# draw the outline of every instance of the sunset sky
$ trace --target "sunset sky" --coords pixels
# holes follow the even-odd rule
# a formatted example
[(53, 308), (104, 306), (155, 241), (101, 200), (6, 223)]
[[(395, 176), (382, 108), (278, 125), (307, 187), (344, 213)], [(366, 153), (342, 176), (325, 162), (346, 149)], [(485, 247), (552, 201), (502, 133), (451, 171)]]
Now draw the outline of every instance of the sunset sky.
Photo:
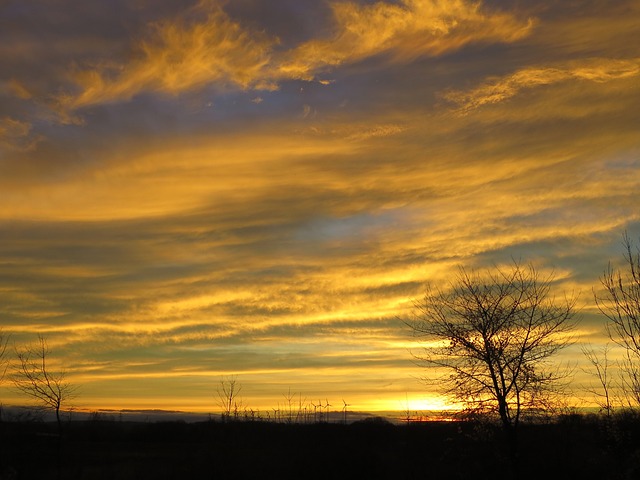
[[(46, 336), (54, 366), (63, 366), (78, 389), (77, 408), (154, 408), (216, 412), (215, 390), (222, 375), (238, 375), (245, 404), (254, 408), (274, 407), (288, 391), (361, 410), (441, 407), (442, 399), (418, 379), (427, 373), (412, 361), (418, 346), (404, 322), (428, 282), (444, 286), (459, 266), (483, 268), (521, 260), (556, 275), (555, 295), (576, 294), (581, 314), (573, 346), (558, 359), (576, 366), (573, 388), (579, 401), (589, 401), (580, 345), (605, 343), (604, 317), (596, 312), (592, 291), (608, 262), (620, 262), (622, 233), (640, 239), (640, 1), (302, 0), (4, 0), (0, 9), (0, 325), (16, 347)], [(22, 404), (26, 401), (6, 380), (0, 390), (2, 404)]]

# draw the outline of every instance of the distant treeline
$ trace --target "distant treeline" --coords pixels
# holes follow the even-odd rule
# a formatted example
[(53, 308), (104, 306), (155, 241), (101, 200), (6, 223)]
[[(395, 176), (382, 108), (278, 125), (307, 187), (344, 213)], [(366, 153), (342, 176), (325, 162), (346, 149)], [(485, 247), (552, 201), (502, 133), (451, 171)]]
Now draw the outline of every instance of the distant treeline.
[(1, 478), (39, 479), (48, 478), (73, 479), (244, 479), (266, 478), (343, 479), (365, 478), (370, 479), (465, 479), (472, 478), (513, 479), (568, 478), (591, 479), (640, 479), (640, 415), (626, 411), (612, 415), (563, 415), (548, 423), (522, 425), (521, 429), (518, 471), (513, 471), (502, 447), (503, 431), (494, 423), (479, 420), (448, 422), (414, 422), (396, 425), (381, 418), (371, 418), (346, 425), (337, 423), (293, 424), (270, 422), (213, 421), (191, 422), (135, 422), (108, 420), (98, 417), (68, 424), (60, 437), (56, 422), (2, 422)]

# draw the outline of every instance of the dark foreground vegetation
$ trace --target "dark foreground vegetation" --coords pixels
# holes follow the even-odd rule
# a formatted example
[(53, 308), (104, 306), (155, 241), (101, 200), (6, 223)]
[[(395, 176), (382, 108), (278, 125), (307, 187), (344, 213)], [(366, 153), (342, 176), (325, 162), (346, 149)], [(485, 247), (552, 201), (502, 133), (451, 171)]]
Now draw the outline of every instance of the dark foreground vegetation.
[(359, 478), (420, 479), (500, 479), (504, 478), (539, 479), (566, 478), (589, 479), (640, 479), (640, 415), (624, 414), (613, 419), (595, 416), (568, 415), (546, 424), (523, 425), (520, 431), (518, 463), (515, 467), (505, 455), (501, 430), (482, 422), (430, 422), (394, 425), (382, 419), (370, 419), (346, 425), (326, 423), (302, 425), (261, 422), (154, 422), (84, 421), (67, 424), (62, 435), (57, 436), (57, 425), (48, 423), (2, 422), (2, 478), (31, 479), (240, 479), (244, 478), (349, 479)]

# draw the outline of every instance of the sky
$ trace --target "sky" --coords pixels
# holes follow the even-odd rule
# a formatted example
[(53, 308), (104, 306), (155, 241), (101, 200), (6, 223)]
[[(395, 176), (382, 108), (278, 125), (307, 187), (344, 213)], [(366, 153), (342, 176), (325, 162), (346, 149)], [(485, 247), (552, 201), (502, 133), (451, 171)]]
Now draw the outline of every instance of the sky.
[[(217, 410), (216, 390), (222, 377), (237, 376), (245, 407), (274, 408), (288, 392), (361, 410), (421, 409), (447, 406), (433, 388), (420, 380), (429, 373), (412, 358), (421, 349), (404, 322), (428, 284), (446, 285), (460, 267), (484, 269), (520, 260), (555, 275), (554, 295), (575, 295), (579, 312), (574, 344), (558, 358), (575, 366), (575, 398), (589, 402), (580, 346), (606, 343), (605, 321), (592, 300), (605, 267), (622, 260), (622, 234), (640, 239), (640, 49), (640, 4), (634, 0), (553, 0), (542, 2), (487, 0), (226, 0), (2, 0), (0, 10), (0, 326), (16, 348), (46, 336), (52, 368), (65, 368), (69, 381), (78, 386), (77, 408), (162, 408), (205, 412)], [(26, 402), (6, 380), (0, 388), (0, 400), (7, 405)]]

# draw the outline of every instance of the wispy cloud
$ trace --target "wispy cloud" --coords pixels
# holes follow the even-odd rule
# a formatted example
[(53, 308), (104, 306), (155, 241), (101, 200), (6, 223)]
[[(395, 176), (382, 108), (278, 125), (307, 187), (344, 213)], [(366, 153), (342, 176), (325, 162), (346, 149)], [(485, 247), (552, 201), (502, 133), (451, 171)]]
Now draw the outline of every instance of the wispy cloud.
[[(335, 2), (330, 5), (334, 13), (332, 31), (327, 39), (313, 39), (296, 46), (279, 47), (277, 39), (267, 33), (248, 29), (231, 19), (217, 0), (203, 0), (179, 18), (151, 24), (149, 35), (139, 41), (127, 62), (104, 62), (90, 68), (78, 67), (71, 75), (74, 91), (58, 96), (57, 101), (64, 122), (80, 121), (71, 114), (75, 110), (92, 105), (129, 100), (142, 92), (176, 94), (209, 85), (221, 90), (230, 89), (274, 90), (280, 82), (292, 79), (313, 80), (329, 68), (361, 61), (387, 52), (395, 61), (405, 62), (424, 55), (438, 55), (458, 49), (470, 43), (513, 42), (529, 34), (534, 22), (530, 19), (519, 19), (507, 13), (485, 11), (478, 3), (461, 0), (445, 3), (432, 0), (406, 0), (397, 5), (384, 2), (365, 5), (349, 2)], [(322, 84), (331, 84), (327, 79), (319, 79)]]
[(407, 61), (423, 55), (438, 55), (458, 49), (467, 44), (481, 42), (512, 42), (522, 38), (530, 33), (533, 23), (531, 19), (520, 20), (510, 14), (484, 11), (478, 3), (461, 0), (442, 2), (431, 0), (404, 0), (398, 3), (379, 2), (365, 5), (352, 2), (336, 2), (332, 4), (335, 23), (333, 35), (326, 39), (308, 41), (289, 52), (289, 59), (284, 61), (278, 70), (293, 78), (312, 80), (317, 74), (339, 65), (357, 62), (376, 55), (387, 53), (397, 61)]
[(8, 117), (0, 118), (0, 159), (4, 150), (10, 152), (32, 150), (40, 139), (38, 135), (33, 134), (32, 129), (32, 125), (28, 122), (18, 120)]
[(19, 81), (14, 78), (7, 80), (3, 88), (11, 95), (22, 100), (28, 100), (33, 97), (32, 93), (28, 90), (26, 86)]
[(598, 58), (584, 61), (572, 62), (567, 65), (551, 67), (530, 67), (519, 70), (512, 74), (487, 81), (482, 85), (468, 91), (449, 91), (442, 94), (445, 99), (458, 105), (458, 113), (466, 114), (485, 105), (499, 103), (507, 100), (526, 90), (569, 81), (583, 81), (599, 83), (605, 83), (621, 79), (626, 79), (640, 76), (640, 59), (636, 58), (628, 59), (614, 59)]
[(61, 96), (58, 100), (62, 109), (71, 111), (80, 108), (97, 104), (128, 100), (143, 92), (156, 92), (168, 94), (174, 94), (213, 83), (220, 88), (240, 88), (271, 89), (276, 87), (263, 71), (269, 62), (275, 40), (259, 32), (250, 31), (228, 17), (215, 0), (203, 0), (179, 18), (155, 23), (150, 26), (150, 34), (136, 45), (129, 61), (125, 63), (104, 63), (90, 69), (78, 68), (72, 75), (72, 80), (77, 86), (78, 94), (71, 93)]

